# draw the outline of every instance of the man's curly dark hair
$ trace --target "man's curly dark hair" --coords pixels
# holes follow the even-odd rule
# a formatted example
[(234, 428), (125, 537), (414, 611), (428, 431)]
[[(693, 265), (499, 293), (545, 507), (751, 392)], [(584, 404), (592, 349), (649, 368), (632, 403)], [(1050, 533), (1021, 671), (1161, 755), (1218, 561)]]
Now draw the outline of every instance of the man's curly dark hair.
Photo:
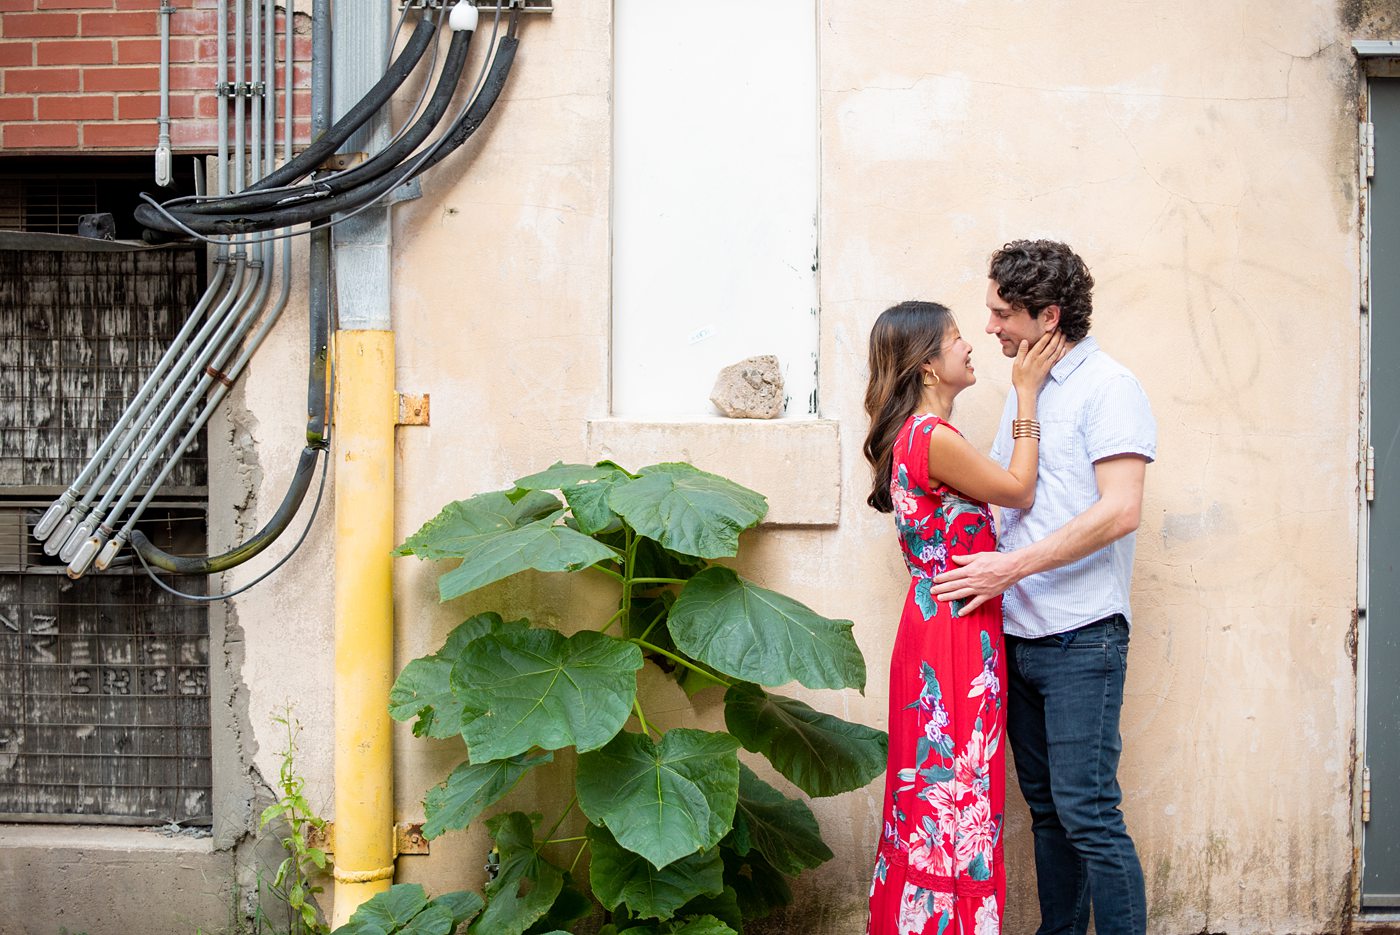
[(1024, 307), (1034, 319), (1048, 306), (1060, 306), (1060, 330), (1068, 341), (1075, 342), (1082, 340), (1089, 333), (1094, 280), (1083, 260), (1064, 243), (1046, 240), (1017, 240), (1006, 244), (994, 253), (989, 263), (989, 277), (997, 283), (999, 296), (1014, 307)]

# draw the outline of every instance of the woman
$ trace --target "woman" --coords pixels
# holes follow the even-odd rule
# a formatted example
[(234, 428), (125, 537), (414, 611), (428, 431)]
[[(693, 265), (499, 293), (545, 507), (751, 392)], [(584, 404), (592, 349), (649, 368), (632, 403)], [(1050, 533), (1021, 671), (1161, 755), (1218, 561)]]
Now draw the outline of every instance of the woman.
[(1026, 509), (1034, 500), (1038, 454), (1037, 396), (1051, 368), (1063, 353), (1063, 337), (1052, 331), (1030, 348), (1022, 341), (1011, 372), (1019, 407), (1009, 470), (983, 456), (947, 421), (956, 395), (975, 382), (970, 345), (962, 339), (949, 309), (931, 302), (906, 302), (882, 312), (871, 330), (865, 407), (872, 423), (863, 450), (875, 473), (869, 505), (893, 514), (911, 580), (891, 658), (889, 756), (882, 832), (871, 891), (868, 935), (998, 935), (1005, 893), (1002, 841), (1004, 789), (1004, 664), (1000, 598), (987, 602), (965, 617), (956, 617), (961, 602), (939, 603), (930, 592), (933, 577), (947, 568), (952, 556), (996, 549), (995, 528), (987, 503)]

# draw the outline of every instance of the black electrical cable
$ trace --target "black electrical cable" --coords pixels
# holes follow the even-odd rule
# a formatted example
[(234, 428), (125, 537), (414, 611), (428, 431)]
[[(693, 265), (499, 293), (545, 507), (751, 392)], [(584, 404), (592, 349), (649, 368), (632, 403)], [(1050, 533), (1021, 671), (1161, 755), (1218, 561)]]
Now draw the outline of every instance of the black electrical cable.
[(437, 23), (425, 16), (420, 19), (403, 50), (369, 91), (323, 134), (294, 159), (250, 185), (254, 191), (273, 188), (306, 176), (337, 151), (347, 139), (385, 105), (414, 70), (437, 34)]
[[(366, 208), (379, 198), (441, 161), (473, 135), (490, 113), (504, 88), (520, 41), (508, 35), (500, 40), (489, 76), (480, 93), (465, 110), (460, 120), (429, 149), (411, 160), (402, 172), (391, 173), (347, 191), (308, 203), (273, 210), (253, 212), (237, 217), (181, 217), (174, 215), (144, 195), (151, 207), (147, 216), (139, 219), (147, 225), (169, 230), (171, 226), (190, 234), (198, 233), (231, 235), (263, 231), (310, 222), (321, 222), (338, 213)], [(164, 216), (159, 224), (152, 224), (148, 217)]]
[(216, 556), (179, 556), (164, 551), (157, 547), (139, 530), (135, 530), (130, 537), (130, 544), (143, 561), (169, 572), (180, 574), (215, 574), (240, 565), (259, 554), (274, 542), (287, 528), (298, 511), (314, 475), (315, 463), (324, 446), (307, 447), (303, 450), (292, 480), (282, 502), (264, 527), (235, 548)]
[[(365, 96), (323, 134), (295, 158), (248, 186), (244, 191), (258, 191), (274, 188), (300, 179), (316, 169), (385, 104), (413, 71), (436, 34), (437, 24), (429, 17), (423, 17), (419, 22), (404, 49)], [(162, 219), (161, 213), (143, 205), (136, 208), (135, 217), (138, 222), (152, 229), (174, 232)], [(200, 202), (202, 207), (219, 204), (223, 198)]]
[[(336, 218), (298, 230), (259, 237), (241, 237), (228, 240), (207, 236), (191, 228), (167, 210), (164, 205), (146, 193), (139, 196), (154, 211), (172, 224), (175, 230), (193, 239), (223, 248), (231, 244), (244, 245), (271, 242), (326, 230), (350, 219), (374, 206), (375, 202), (371, 201)], [(494, 61), (494, 55), (488, 55), (483, 59), (481, 71), (468, 99), (473, 101), (487, 78), (488, 68)], [(491, 39), (488, 48), (494, 48), (499, 31), (502, 8), (498, 2), (493, 20)], [(514, 8), (507, 34), (512, 38), (517, 34), (520, 17), (520, 8)], [(438, 139), (423, 155), (433, 152), (445, 140), (445, 136)], [(149, 240), (154, 234), (164, 238), (164, 233), (148, 228), (145, 235)], [(421, 155), (414, 160), (420, 160), (425, 156)]]
[(165, 203), (164, 207), (188, 222), (190, 216), (225, 214), (235, 211), (249, 211), (273, 209), (325, 198), (346, 191), (393, 171), (430, 135), (447, 111), (466, 63), (472, 32), (461, 31), (454, 34), (434, 93), (422, 115), (400, 138), (358, 166), (320, 178), (302, 185), (270, 191), (248, 191), (211, 203), (194, 204), (176, 209)]
[(195, 595), (180, 591), (164, 583), (156, 574), (139, 550), (136, 554), (146, 572), (153, 582), (172, 595), (198, 602), (210, 602), (229, 599), (250, 589), (263, 581), (278, 570), (296, 553), (306, 540), (313, 526), (323, 498), (330, 459), (328, 455), (322, 462), (321, 477), (317, 495), (306, 525), (298, 539), (287, 553), (266, 571), (247, 584), (232, 591), (214, 595)]

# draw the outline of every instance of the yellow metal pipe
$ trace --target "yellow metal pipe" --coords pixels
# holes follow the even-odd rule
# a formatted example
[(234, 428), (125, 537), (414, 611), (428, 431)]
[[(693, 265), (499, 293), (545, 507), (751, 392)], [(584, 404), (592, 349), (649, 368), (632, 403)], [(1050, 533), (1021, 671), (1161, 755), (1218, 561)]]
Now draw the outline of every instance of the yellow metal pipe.
[(333, 928), (345, 924), (358, 906), (391, 886), (394, 870), (392, 735), (387, 700), (393, 680), (393, 626), (390, 553), (394, 547), (394, 436), (397, 415), (393, 332), (385, 330), (341, 330), (336, 334), (335, 479), (334, 733), (335, 825)]

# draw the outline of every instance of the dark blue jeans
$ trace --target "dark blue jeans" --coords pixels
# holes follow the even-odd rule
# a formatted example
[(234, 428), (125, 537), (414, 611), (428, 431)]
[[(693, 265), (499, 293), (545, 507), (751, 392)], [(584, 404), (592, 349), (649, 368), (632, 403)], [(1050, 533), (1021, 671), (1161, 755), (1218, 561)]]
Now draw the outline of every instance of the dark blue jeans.
[(1036, 935), (1084, 935), (1089, 924), (1091, 903), (1097, 935), (1144, 935), (1146, 928), (1145, 887), (1140, 863), (1119, 807), (1122, 797), (1116, 774), (1122, 747), (1119, 729), (1129, 639), (1128, 624), (1119, 614), (1068, 632), (1034, 640), (1006, 636), (1009, 690), (1008, 730), (1020, 788), (1031, 810), (1041, 923)]

